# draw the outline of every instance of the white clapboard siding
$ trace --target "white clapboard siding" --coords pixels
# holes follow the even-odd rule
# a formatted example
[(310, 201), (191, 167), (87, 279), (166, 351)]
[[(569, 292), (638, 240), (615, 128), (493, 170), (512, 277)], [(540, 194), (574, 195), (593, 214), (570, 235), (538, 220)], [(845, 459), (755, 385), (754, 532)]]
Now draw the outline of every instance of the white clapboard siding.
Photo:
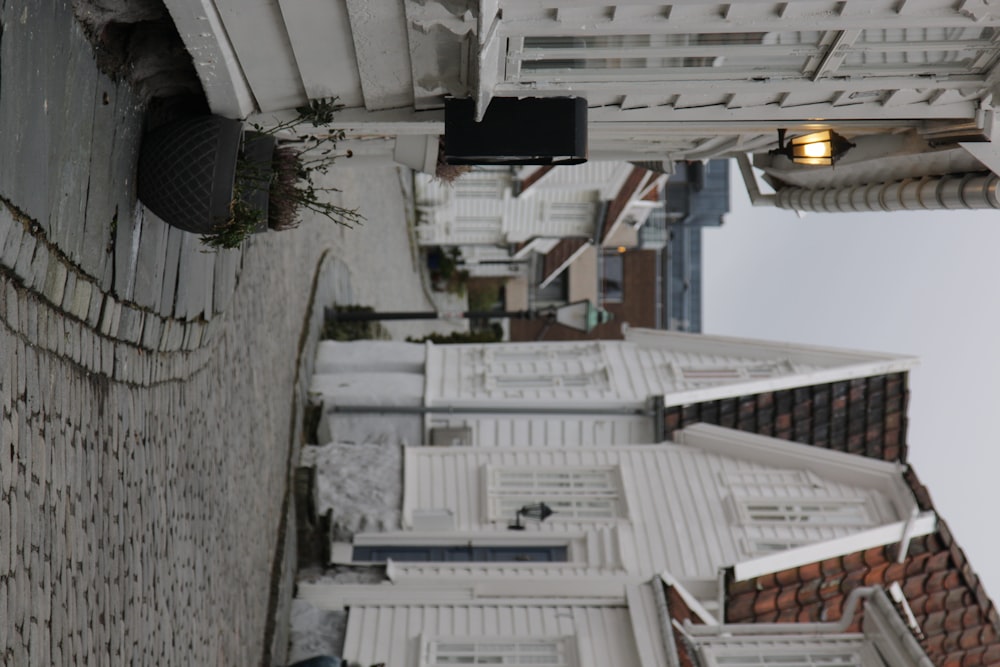
[(664, 649), (663, 629), (653, 587), (662, 585), (658, 578), (647, 584), (627, 586), (626, 595), (631, 614), (632, 628), (638, 650), (643, 665), (661, 665), (665, 667), (668, 663)]
[[(406, 450), (407, 485), (404, 513), (408, 520), (414, 509), (449, 509), (455, 517), (455, 529), (460, 532), (507, 531), (506, 519), (491, 521), (486, 512), (485, 470), (487, 466), (538, 468), (595, 467), (619, 466), (628, 517), (590, 521), (556, 517), (529, 527), (533, 533), (560, 534), (594, 531), (612, 524), (618, 531), (599, 533), (612, 556), (620, 555), (622, 568), (635, 575), (650, 576), (666, 569), (678, 577), (713, 578), (720, 566), (749, 559), (748, 543), (754, 539), (803, 543), (817, 542), (851, 534), (865, 527), (795, 523), (754, 526), (750, 534), (734, 508), (736, 497), (815, 500), (860, 499), (869, 512), (872, 526), (901, 520), (884, 492), (812, 477), (809, 482), (789, 490), (782, 476), (755, 484), (733, 484), (733, 475), (764, 474), (775, 469), (670, 443), (657, 445), (598, 448), (573, 447), (559, 448), (410, 448)], [(589, 566), (603, 569), (617, 564), (602, 559)], [(513, 574), (527, 572), (515, 567)]]
[[(820, 365), (799, 360), (793, 363), (779, 354), (763, 352), (758, 356), (671, 349), (667, 347), (649, 347), (626, 341), (603, 341), (598, 343), (554, 342), (543, 344), (521, 343), (435, 346), (429, 350), (427, 396), (430, 404), (474, 405), (478, 402), (507, 402), (538, 406), (548, 402), (569, 404), (590, 401), (608, 405), (634, 405), (641, 408), (649, 397), (713, 386), (734, 385), (764, 377), (790, 376), (817, 370)], [(516, 355), (520, 351), (523, 358), (519, 363), (522, 369), (534, 364), (540, 376), (572, 375), (582, 368), (602, 372), (604, 379), (585, 386), (558, 385), (526, 388), (504, 388), (490, 381), (506, 368), (496, 362), (505, 355)]]
[[(549, 403), (575, 405), (580, 402), (599, 403), (602, 408), (624, 405), (642, 407), (647, 396), (633, 398), (616, 390), (605, 351), (608, 346), (606, 342), (539, 343), (432, 346), (429, 350), (427, 385), (427, 401), (429, 405), (494, 405), (501, 403), (539, 407)], [(589, 379), (584, 385), (565, 381), (566, 377), (586, 374)], [(526, 381), (523, 385), (505, 383), (503, 378), (521, 377)], [(533, 384), (532, 379), (551, 380)]]
[(417, 667), (422, 641), (426, 638), (482, 639), (487, 638), (569, 638), (580, 667), (602, 667), (608, 665), (629, 665), (655, 667), (640, 662), (633, 636), (628, 608), (622, 604), (584, 606), (566, 605), (490, 604), (485, 601), (479, 604), (401, 605), (355, 605), (350, 608), (343, 652), (344, 659), (367, 665), (383, 662), (394, 667)]
[(471, 443), (481, 447), (532, 446), (538, 447), (557, 446), (593, 446), (613, 444), (635, 444), (650, 443), (654, 441), (653, 418), (647, 415), (531, 415), (523, 415), (512, 421), (511, 415), (473, 415), (460, 418), (435, 419), (431, 426), (464, 427), (471, 429)]

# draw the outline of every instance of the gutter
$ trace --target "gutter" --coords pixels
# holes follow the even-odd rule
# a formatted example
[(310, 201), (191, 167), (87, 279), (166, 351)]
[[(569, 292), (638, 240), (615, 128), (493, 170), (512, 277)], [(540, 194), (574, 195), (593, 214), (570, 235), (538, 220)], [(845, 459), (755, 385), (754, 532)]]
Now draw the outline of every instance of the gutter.
[(708, 625), (694, 625), (689, 619), (684, 621), (684, 631), (694, 637), (704, 637), (721, 636), (725, 634), (756, 635), (842, 634), (853, 624), (861, 599), (868, 599), (882, 588), (875, 586), (854, 588), (845, 599), (841, 618), (835, 622), (789, 623), (751, 623)]

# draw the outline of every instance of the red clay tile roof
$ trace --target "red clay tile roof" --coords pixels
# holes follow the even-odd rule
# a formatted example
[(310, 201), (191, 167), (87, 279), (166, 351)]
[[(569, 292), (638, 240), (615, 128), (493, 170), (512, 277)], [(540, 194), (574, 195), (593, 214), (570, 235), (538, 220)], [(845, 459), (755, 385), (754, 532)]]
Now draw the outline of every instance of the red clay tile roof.
[(697, 422), (704, 422), (883, 460), (906, 461), (906, 407), (908, 399), (907, 373), (891, 374), (770, 392), (666, 408), (664, 420), (667, 439), (676, 430)]
[(638, 188), (646, 178), (648, 171), (635, 166), (626, 178), (617, 195), (609, 204), (606, 210), (605, 222), (602, 228), (602, 243), (607, 237), (619, 216), (623, 213), (628, 204), (636, 193)]
[(556, 165), (545, 165), (536, 170), (526, 178), (521, 181), (520, 192), (523, 192), (529, 188), (554, 169)]
[[(696, 625), (703, 622), (691, 611), (681, 595), (670, 585), (664, 585), (664, 590), (666, 597), (669, 616), (672, 620), (676, 620), (683, 624), (687, 619)], [(677, 628), (673, 626), (672, 630), (680, 667), (697, 667), (697, 663), (693, 660), (691, 650), (685, 637)]]
[(564, 238), (559, 241), (549, 252), (544, 255), (542, 274), (542, 282), (561, 270), (566, 261), (572, 257), (578, 250), (589, 242), (587, 239), (579, 238)]
[[(919, 642), (933, 662), (940, 667), (977, 667), (983, 665), (1000, 665), (1000, 618), (961, 549), (955, 543), (943, 522), (937, 534), (913, 540), (903, 563), (895, 563), (896, 544), (874, 548), (744, 581), (729, 583), (726, 595), (726, 623), (837, 621), (841, 616), (845, 600), (850, 591), (861, 586), (899, 584), (922, 631)], [(849, 631), (859, 631), (863, 612), (857, 615)]]

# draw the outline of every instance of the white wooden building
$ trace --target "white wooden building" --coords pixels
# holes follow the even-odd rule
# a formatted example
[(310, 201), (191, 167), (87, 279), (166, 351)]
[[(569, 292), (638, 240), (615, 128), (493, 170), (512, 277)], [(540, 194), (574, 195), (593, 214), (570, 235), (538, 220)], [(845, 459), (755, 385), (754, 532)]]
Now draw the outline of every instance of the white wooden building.
[[(319, 607), (347, 610), (343, 655), (350, 660), (405, 665), (480, 664), (466, 655), (517, 655), (506, 664), (581, 665), (625, 664), (654, 667), (669, 665), (659, 602), (664, 578), (685, 591), (691, 606), (710, 619), (720, 618), (721, 569), (738, 563), (747, 571), (762, 571), (837, 550), (855, 550), (919, 537), (937, 529), (934, 513), (922, 513), (902, 476), (903, 466), (708, 425), (695, 425), (678, 434), (676, 441), (650, 445), (531, 447), (406, 447), (401, 529), (355, 534), (352, 542), (333, 545), (335, 563), (385, 568), (386, 581), (380, 584), (300, 583), (299, 596)], [(542, 523), (525, 520), (525, 530), (510, 530), (519, 507), (542, 501), (557, 512)], [(531, 650), (545, 655), (552, 662), (532, 662)]]
[[(285, 117), (309, 98), (336, 96), (346, 105), (336, 122), (358, 139), (357, 158), (380, 153), (432, 173), (441, 136), (448, 132), (441, 107), (446, 97), (473, 99), (481, 115), (494, 98), (583, 97), (588, 107), (589, 158), (595, 160), (646, 160), (668, 166), (673, 162), (733, 156), (755, 161), (779, 192), (777, 198), (756, 193), (755, 203), (811, 210), (892, 210), (896, 208), (994, 208), (1000, 204), (994, 192), (1000, 157), (994, 147), (995, 117), (992, 100), (996, 84), (1000, 11), (989, 0), (768, 0), (637, 2), (546, 0), (366, 0), (326, 1), (262, 0), (249, 7), (236, 0), (165, 0), (200, 73), (212, 110), (235, 118), (253, 114), (264, 124)], [(779, 128), (793, 135), (832, 127), (857, 145), (843, 159), (852, 169), (796, 166), (767, 152), (777, 146)]]
[(320, 431), (322, 440), (365, 441), (370, 433), (383, 433), (390, 422), (398, 425), (397, 435), (411, 444), (438, 443), (490, 446), (645, 443), (661, 441), (662, 408), (776, 390), (907, 371), (917, 363), (913, 357), (636, 328), (628, 328), (622, 341), (556, 342), (446, 345), (378, 342), (337, 343), (327, 340), (320, 345), (311, 390), (315, 401), (323, 403), (327, 416)]
[[(915, 361), (908, 357), (634, 329), (621, 342), (420, 346), (370, 342), (321, 349), (314, 388), (332, 405), (366, 409), (333, 413), (333, 421), (377, 414), (382, 422), (405, 414), (420, 420), (408, 445), (388, 437), (337, 443), (328, 467), (346, 483), (332, 505), (335, 518), (356, 500), (374, 498), (382, 485), (399, 486), (350, 530), (336, 532), (330, 572), (298, 583), (300, 600), (343, 621), (333, 645), (347, 660), (419, 667), (490, 664), (596, 667), (615, 663), (648, 667), (940, 667), (989, 663), (1000, 654), (1000, 621), (972, 569), (905, 460), (905, 446), (876, 439), (870, 448), (860, 434), (905, 423), (905, 374)], [(657, 436), (657, 407), (686, 409), (728, 402), (739, 413), (763, 405), (767, 414), (735, 428), (689, 422), (666, 439)], [(802, 412), (806, 421), (822, 422), (821, 410), (829, 415), (802, 443), (797, 427), (775, 438), (748, 431)], [(838, 429), (850, 422), (840, 446), (863, 455), (828, 449), (821, 433)], [(531, 519), (540, 502), (556, 512), (543, 520)], [(902, 409), (878, 411), (895, 400)]]
[[(415, 175), (416, 235), (420, 246), (451, 246), (459, 250), (463, 268), (472, 278), (502, 278), (505, 285), (505, 306), (510, 310), (586, 300), (596, 303), (601, 301), (602, 259), (604, 251), (620, 252), (639, 247), (639, 231), (653, 209), (660, 206), (666, 175), (652, 172), (627, 163), (592, 162), (556, 169), (549, 167), (480, 167), (447, 184), (426, 174)], [(544, 290), (554, 283), (559, 289)]]

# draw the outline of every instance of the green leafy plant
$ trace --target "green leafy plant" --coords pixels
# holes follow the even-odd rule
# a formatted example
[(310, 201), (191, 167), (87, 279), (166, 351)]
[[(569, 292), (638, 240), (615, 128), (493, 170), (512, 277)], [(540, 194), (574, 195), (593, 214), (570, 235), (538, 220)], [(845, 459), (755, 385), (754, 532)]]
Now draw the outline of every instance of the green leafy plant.
[(455, 246), (448, 249), (435, 248), (428, 252), (427, 260), (434, 289), (438, 291), (446, 291), (460, 296), (465, 294), (466, 286), (469, 276), (468, 271), (461, 269), (462, 259), (460, 250)]
[[(224, 222), (214, 227), (213, 231), (200, 237), (202, 243), (214, 249), (231, 249), (239, 247), (249, 236), (264, 227), (264, 214), (260, 209), (245, 201), (245, 189), (250, 181), (237, 176), (233, 197), (229, 209), (229, 218)], [(237, 161), (237, 175), (240, 171), (242, 159)], [(245, 170), (251, 168), (244, 165)]]
[(453, 344), (498, 342), (502, 340), (503, 333), (502, 328), (498, 325), (494, 324), (487, 328), (475, 331), (463, 332), (453, 332), (449, 334), (444, 334), (434, 333), (420, 338), (408, 337), (406, 341), (419, 343), (430, 341), (435, 344)]
[[(388, 334), (379, 322), (370, 320), (347, 320), (329, 319), (324, 322), (324, 326), (321, 332), (321, 339), (345, 342), (357, 340), (380, 339), (388, 339)], [(334, 308), (336, 313), (374, 312), (373, 308), (367, 306), (353, 305), (339, 305)]]

